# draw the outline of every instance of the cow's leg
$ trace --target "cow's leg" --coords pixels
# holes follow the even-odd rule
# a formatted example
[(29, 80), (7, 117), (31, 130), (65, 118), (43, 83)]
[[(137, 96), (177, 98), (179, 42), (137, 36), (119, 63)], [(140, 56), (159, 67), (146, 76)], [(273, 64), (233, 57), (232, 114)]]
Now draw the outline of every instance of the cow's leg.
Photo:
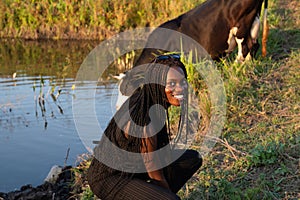
[(251, 60), (252, 57), (254, 57), (259, 47), (258, 41), (257, 40), (259, 35), (260, 27), (260, 22), (259, 15), (257, 15), (254, 20), (250, 31), (251, 40), (248, 45), (249, 46), (251, 45), (252, 47), (250, 48), (251, 50), (248, 54), (246, 58), (246, 60)]
[(244, 38), (238, 39), (240, 38), (235, 37), (236, 42), (238, 47), (238, 54), (235, 61), (239, 63), (245, 62), (244, 61), (245, 59), (243, 55), (242, 48), (242, 44), (244, 40)]
[(238, 46), (238, 54), (235, 61), (240, 63), (244, 62), (245, 59), (243, 55), (243, 46), (242, 44), (244, 40), (244, 38), (239, 39), (236, 35), (238, 31), (238, 28), (236, 27), (234, 27), (230, 30), (227, 42), (228, 44), (228, 49), (225, 51), (228, 53), (232, 52), (236, 45)]

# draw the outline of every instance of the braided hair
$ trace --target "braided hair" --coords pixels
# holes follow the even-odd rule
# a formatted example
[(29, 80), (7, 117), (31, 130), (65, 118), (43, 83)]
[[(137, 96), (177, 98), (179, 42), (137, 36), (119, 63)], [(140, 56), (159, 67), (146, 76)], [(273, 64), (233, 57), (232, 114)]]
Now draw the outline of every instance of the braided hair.
[[(120, 174), (120, 181), (114, 188), (120, 188), (127, 183), (128, 180), (134, 176), (135, 174), (127, 171), (131, 164), (133, 169), (137, 166), (133, 159), (128, 157), (129, 163), (124, 163), (124, 158), (119, 158), (123, 155), (118, 154), (119, 149), (125, 150), (126, 152), (141, 153), (141, 147), (143, 144), (143, 139), (145, 131), (142, 129), (150, 124), (150, 123), (159, 128), (155, 131), (158, 143), (157, 147), (158, 149), (162, 148), (170, 143), (170, 138), (171, 134), (170, 127), (168, 109), (170, 105), (167, 99), (165, 89), (167, 78), (167, 73), (171, 67), (179, 67), (183, 70), (185, 78), (187, 78), (187, 73), (184, 65), (177, 56), (167, 55), (169, 56), (158, 57), (145, 67), (143, 75), (143, 84), (139, 85), (133, 93), (125, 102), (115, 114), (109, 123), (99, 143), (94, 150), (94, 156), (99, 161), (93, 161), (93, 165), (101, 166), (101, 170), (106, 172), (99, 175), (99, 170), (95, 169), (91, 170), (90, 178), (96, 180), (95, 176), (102, 180), (105, 179), (106, 174)], [(181, 107), (180, 123), (179, 121), (177, 137), (181, 134), (183, 127), (186, 127), (183, 122), (187, 122), (187, 101), (186, 99)], [(103, 159), (109, 160), (114, 159), (118, 162), (118, 159), (122, 160), (122, 164), (125, 170), (122, 170), (122, 166), (116, 170), (109, 166), (107, 166)], [(112, 145), (107, 143), (112, 143), (118, 147), (115, 153), (113, 148), (106, 148)], [(121, 177), (127, 177), (125, 179)], [(108, 140), (102, 139), (107, 138)]]

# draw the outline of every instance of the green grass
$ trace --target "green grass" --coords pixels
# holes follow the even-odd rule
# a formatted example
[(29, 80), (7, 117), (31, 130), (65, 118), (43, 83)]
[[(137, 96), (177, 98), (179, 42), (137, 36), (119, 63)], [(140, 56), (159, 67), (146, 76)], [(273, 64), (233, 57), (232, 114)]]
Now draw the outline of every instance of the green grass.
[(91, 39), (102, 40), (106, 38), (122, 31), (137, 27), (156, 26), (162, 23), (167, 19), (171, 19), (194, 7), (202, 1), (194, 0), (168, 0), (164, 1), (142, 0), (138, 1), (128, 0), (100, 0), (96, 1), (88, 0), (80, 0), (76, 1), (70, 0), (34, 0), (30, 1), (10, 0), (3, 0), (0, 4), (0, 37), (7, 37), (33, 39), (49, 38), (54, 39)]
[(300, 49), (300, 31), (298, 27), (300, 17), (299, 12), (293, 10), (293, 5), (299, 5), (299, 1), (286, 2), (278, 0), (270, 2), (270, 15), (269, 22), (271, 27), (268, 42), (268, 58), (258, 58), (252, 62), (248, 62), (242, 65), (225, 60), (217, 65), (222, 73), (227, 95), (227, 120), (221, 138), (209, 156), (204, 159), (204, 165), (195, 176), (195, 180), (189, 181), (188, 186), (180, 191), (181, 198), (189, 200), (194, 199), (300, 199), (300, 193), (299, 155), (300, 149), (300, 84)]

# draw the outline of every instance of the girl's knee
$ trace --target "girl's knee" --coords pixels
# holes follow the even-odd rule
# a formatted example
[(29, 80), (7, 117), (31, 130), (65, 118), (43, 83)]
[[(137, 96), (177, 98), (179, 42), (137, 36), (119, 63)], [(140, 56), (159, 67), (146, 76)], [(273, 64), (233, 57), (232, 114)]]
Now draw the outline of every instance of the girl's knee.
[(201, 154), (197, 151), (189, 149), (190, 150), (187, 150), (192, 159), (195, 166), (195, 167), (200, 168), (202, 165), (203, 160)]

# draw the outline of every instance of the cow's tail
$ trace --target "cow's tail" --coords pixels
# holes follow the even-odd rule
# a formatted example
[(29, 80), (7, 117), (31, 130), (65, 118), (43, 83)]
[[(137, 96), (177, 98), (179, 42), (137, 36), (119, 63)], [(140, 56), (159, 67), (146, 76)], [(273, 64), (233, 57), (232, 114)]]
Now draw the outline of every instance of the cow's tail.
[(263, 25), (262, 42), (262, 57), (266, 57), (267, 51), (267, 40), (269, 31), (269, 27), (267, 19), (268, 4), (268, 0), (265, 0), (264, 3), (264, 8), (263, 21)]

